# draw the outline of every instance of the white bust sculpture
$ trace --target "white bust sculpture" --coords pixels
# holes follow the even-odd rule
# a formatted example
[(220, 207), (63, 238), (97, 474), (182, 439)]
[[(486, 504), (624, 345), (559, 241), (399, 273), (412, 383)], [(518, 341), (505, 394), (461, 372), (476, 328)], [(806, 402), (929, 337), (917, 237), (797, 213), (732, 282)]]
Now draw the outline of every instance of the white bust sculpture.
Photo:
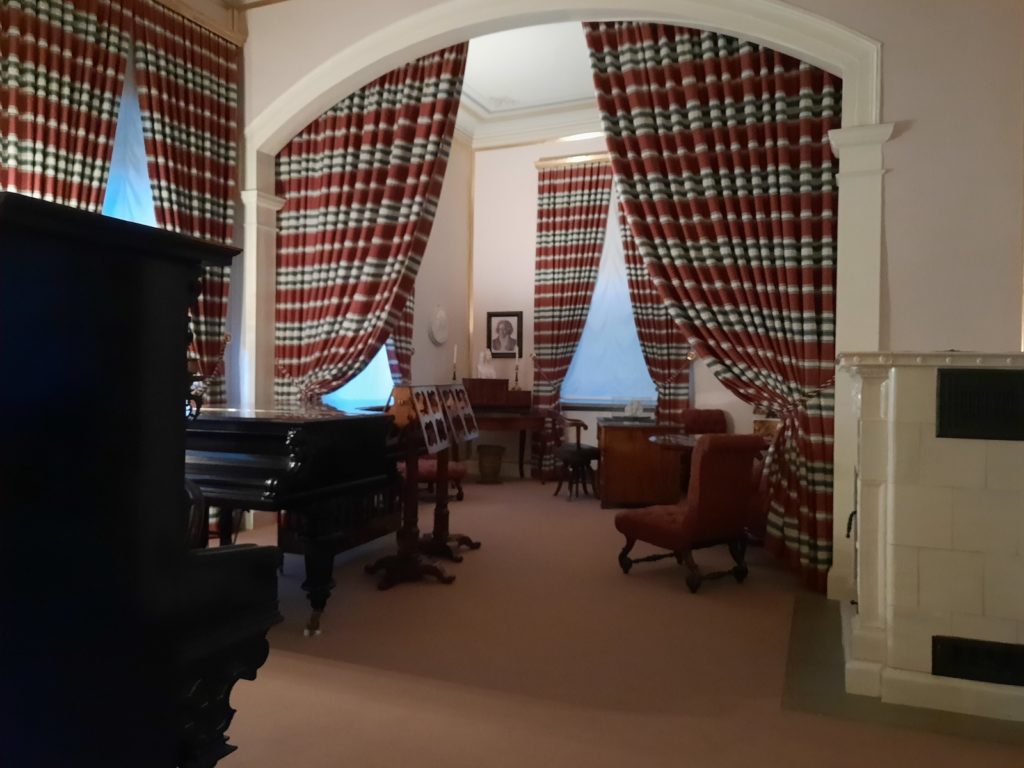
[(492, 361), (492, 356), (489, 349), (485, 349), (478, 355), (478, 362), (476, 368), (476, 374), (478, 378), (484, 378), (491, 379), (497, 377), (497, 373)]

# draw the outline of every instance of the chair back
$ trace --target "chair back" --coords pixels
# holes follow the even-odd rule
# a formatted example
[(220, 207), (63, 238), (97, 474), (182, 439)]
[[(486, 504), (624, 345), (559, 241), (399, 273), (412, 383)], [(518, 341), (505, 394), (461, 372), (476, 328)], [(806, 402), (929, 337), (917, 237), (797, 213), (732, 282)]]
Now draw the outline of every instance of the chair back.
[(740, 534), (748, 524), (751, 496), (755, 491), (752, 478), (754, 461), (765, 448), (765, 440), (758, 435), (708, 434), (700, 437), (694, 450), (687, 499), (687, 522), (695, 541), (726, 539)]
[(688, 434), (695, 434), (726, 433), (729, 429), (725, 411), (720, 409), (697, 409), (691, 408), (683, 411), (681, 418), (683, 427)]

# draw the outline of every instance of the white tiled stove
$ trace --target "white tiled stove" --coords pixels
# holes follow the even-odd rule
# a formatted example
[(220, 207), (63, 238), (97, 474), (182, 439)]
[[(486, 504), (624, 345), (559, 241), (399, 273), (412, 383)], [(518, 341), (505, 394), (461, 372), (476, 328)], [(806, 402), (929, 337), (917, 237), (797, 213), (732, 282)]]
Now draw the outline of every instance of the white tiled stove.
[(883, 353), (841, 354), (840, 365), (849, 369), (858, 383), (859, 418), (856, 611), (845, 625), (847, 692), (881, 697), (884, 701), (1024, 721), (1024, 687), (986, 683), (931, 675), (933, 634), (1024, 644), (1024, 441), (936, 438), (936, 385), (938, 368), (1024, 368), (1024, 354), (932, 353)]

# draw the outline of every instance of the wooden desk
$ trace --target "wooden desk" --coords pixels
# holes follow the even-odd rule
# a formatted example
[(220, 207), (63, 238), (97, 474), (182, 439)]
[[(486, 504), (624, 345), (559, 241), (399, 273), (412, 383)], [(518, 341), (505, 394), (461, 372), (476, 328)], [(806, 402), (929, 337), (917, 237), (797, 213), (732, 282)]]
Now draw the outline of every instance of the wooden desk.
[(659, 425), (653, 420), (631, 420), (605, 418), (597, 420), (600, 453), (599, 492), (602, 508), (676, 503), (681, 497), (679, 452), (667, 450), (652, 443), (649, 438), (656, 435), (679, 434), (680, 428), (676, 425)]
[(503, 431), (519, 431), (518, 465), (520, 479), (525, 477), (524, 461), (525, 455), (526, 432), (541, 432), (545, 425), (546, 414), (533, 408), (531, 392), (523, 390), (511, 390), (507, 379), (494, 379), (464, 378), (463, 382), (480, 430)]

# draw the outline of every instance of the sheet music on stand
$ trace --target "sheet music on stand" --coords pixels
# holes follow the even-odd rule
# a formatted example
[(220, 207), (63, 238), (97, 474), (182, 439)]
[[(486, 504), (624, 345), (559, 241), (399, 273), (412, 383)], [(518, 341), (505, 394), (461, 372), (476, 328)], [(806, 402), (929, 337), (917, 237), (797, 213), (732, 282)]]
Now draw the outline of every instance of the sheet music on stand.
[(450, 447), (448, 420), (441, 396), (436, 386), (395, 386), (392, 391), (387, 409), (395, 418), (396, 424), (400, 427), (406, 427), (411, 420), (418, 421), (419, 430), (428, 454), (436, 454)]
[(439, 386), (438, 389), (445, 412), (447, 416), (452, 438), (456, 442), (468, 441), (475, 439), (479, 436), (479, 429), (465, 387), (459, 383)]

